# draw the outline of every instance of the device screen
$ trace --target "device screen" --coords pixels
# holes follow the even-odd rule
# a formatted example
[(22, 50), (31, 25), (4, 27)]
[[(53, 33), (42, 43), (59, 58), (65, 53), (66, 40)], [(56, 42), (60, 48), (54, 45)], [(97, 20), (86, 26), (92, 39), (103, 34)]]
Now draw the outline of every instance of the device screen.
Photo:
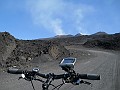
[(64, 59), (63, 63), (74, 63), (75, 59)]

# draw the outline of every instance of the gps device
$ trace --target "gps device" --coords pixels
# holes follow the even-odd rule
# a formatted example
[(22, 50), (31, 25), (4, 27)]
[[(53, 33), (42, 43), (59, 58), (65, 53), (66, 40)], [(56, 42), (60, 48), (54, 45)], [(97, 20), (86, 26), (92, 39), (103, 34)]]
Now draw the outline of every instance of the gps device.
[(75, 62), (76, 62), (76, 58), (68, 57), (70, 58), (64, 58), (59, 65), (61, 68), (67, 68), (71, 69), (74, 68)]

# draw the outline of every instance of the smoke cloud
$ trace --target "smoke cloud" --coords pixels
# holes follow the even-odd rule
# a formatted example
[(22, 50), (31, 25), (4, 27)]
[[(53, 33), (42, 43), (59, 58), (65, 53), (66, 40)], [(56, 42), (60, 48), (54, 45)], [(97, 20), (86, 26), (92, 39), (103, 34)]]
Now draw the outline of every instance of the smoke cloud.
[(82, 26), (82, 22), (84, 19), (86, 12), (88, 12), (93, 11), (93, 7), (85, 5), (80, 4), (76, 4), (68, 1), (66, 0), (28, 0), (27, 4), (28, 8), (28, 9), (30, 12), (32, 16), (32, 18), (34, 22), (34, 24), (36, 24), (41, 27), (45, 28), (45, 30), (47, 30), (51, 32), (53, 32), (57, 35), (67, 34), (69, 32), (73, 32), (73, 30), (71, 30), (71, 28), (74, 29), (74, 33), (76, 30), (76, 32), (80, 31), (80, 32), (84, 33), (84, 30), (86, 34), (86, 32), (83, 28)]

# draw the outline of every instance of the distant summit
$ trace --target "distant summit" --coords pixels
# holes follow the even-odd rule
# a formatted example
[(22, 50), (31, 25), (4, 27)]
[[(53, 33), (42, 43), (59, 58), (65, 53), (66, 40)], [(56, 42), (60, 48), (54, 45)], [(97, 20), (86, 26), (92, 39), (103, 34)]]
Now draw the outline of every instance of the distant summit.
[(78, 36), (82, 36), (83, 35), (79, 33), (75, 35), (67, 34), (69, 35), (57, 35), (53, 38), (66, 38), (72, 37), (76, 36), (74, 37)]
[(92, 34), (93, 35), (109, 35), (105, 32), (96, 32), (98, 33)]
[(53, 38), (64, 38), (73, 37), (73, 35), (69, 34), (67, 35), (57, 35)]
[(79, 33), (74, 36), (83, 36), (81, 35), (83, 34)]

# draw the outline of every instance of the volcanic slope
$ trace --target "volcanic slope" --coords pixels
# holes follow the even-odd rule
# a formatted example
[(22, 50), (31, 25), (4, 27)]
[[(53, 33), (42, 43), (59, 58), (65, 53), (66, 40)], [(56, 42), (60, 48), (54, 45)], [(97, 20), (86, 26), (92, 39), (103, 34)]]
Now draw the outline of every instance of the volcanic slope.
[[(120, 67), (120, 63), (119, 58), (120, 60), (119, 53), (120, 52), (111, 51), (95, 50), (83, 48), (77, 48), (73, 46), (68, 46), (70, 47), (65, 47), (73, 54), (70, 56), (76, 56), (77, 60), (76, 64), (75, 65), (75, 71), (79, 73), (100, 74), (101, 76), (101, 80), (99, 81), (88, 81), (92, 83), (92, 87), (90, 86), (81, 84), (76, 86), (69, 84), (63, 85), (60, 90), (95, 90), (119, 90), (120, 88), (120, 81), (119, 83), (120, 75), (120, 71), (119, 73)], [(1, 76), (0, 81), (1, 85), (0, 83), (1, 90), (22, 90), (20, 89), (27, 90), (32, 90), (32, 88), (29, 82), (22, 80), (18, 80), (16, 79), (20, 76), (16, 75), (12, 75), (5, 73), (1, 73), (0, 76)], [(52, 72), (50, 73), (60, 74), (65, 72), (59, 67), (59, 61), (54, 61), (56, 62), (50, 62), (42, 64), (39, 65), (40, 71), (42, 73), (47, 73)], [(42, 87), (41, 83), (37, 82), (34, 82), (35, 88), (38, 90), (43, 88), (40, 87)], [(61, 80), (56, 80), (52, 83), (56, 85), (62, 82), (61, 81)], [(50, 88), (51, 90), (51, 87)]]

